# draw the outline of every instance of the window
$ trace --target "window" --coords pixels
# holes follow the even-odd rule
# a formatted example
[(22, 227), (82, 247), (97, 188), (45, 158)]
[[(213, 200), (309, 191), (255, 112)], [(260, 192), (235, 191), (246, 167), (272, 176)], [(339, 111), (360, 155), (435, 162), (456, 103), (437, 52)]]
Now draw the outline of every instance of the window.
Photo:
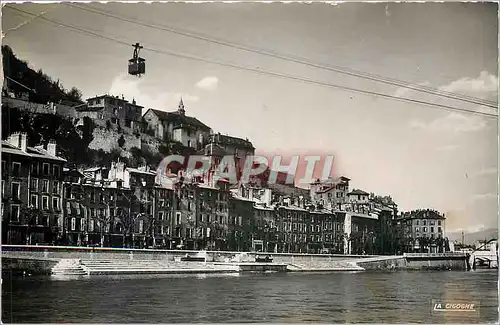
[(442, 233), (442, 228), (440, 227), (438, 227), (438, 233)]
[(14, 221), (19, 221), (19, 217), (20, 209), (19, 205), (11, 205), (11, 220)]
[(430, 232), (433, 233), (434, 233), (434, 227), (430, 227)]
[(85, 220), (84, 218), (80, 218), (80, 230), (83, 231), (85, 230)]
[(52, 200), (53, 210), (58, 211), (59, 211), (60, 208), (59, 203), (59, 198), (56, 197), (52, 198)]
[(46, 217), (45, 221), (46, 219), (46, 226), (49, 227), (50, 227), (50, 217)]
[(34, 162), (36, 163), (31, 164), (30, 169), (31, 167), (31, 173), (35, 175), (37, 175), (39, 171), (39, 166), (38, 162)]
[(427, 232), (427, 227), (423, 227), (423, 232)]
[(181, 223), (181, 214), (180, 212), (176, 212), (176, 225), (182, 224)]
[(36, 178), (32, 178), (31, 181), (31, 190), (37, 192), (38, 190), (38, 179)]
[(15, 200), (19, 200), (20, 198), (20, 184), (18, 183), (11, 183), (11, 194), (13, 199)]
[(49, 163), (43, 163), (43, 174), (45, 175), (49, 175), (49, 167), (50, 167)]
[(95, 227), (95, 223), (94, 219), (90, 219), (89, 226), (89, 231), (92, 232), (93, 232)]
[(165, 202), (163, 199), (160, 199), (159, 202), (159, 207), (163, 207)]
[(92, 191), (90, 194), (90, 202), (93, 203), (95, 202), (95, 193)]
[(161, 233), (163, 236), (164, 232), (164, 227), (162, 224), (161, 229)]
[(17, 162), (13, 162), (12, 165), (12, 175), (15, 176), (20, 176), (21, 172), (21, 163)]
[(416, 227), (415, 230), (415, 232), (419, 232), (419, 227)]
[(2, 160), (2, 171), (1, 169), (2, 174), (6, 175), (7, 173), (7, 164), (5, 160)]
[(441, 226), (441, 221), (438, 221), (438, 225)]
[(59, 181), (53, 181), (52, 193), (57, 194), (59, 193)]
[(90, 217), (94, 217), (95, 215), (95, 208), (90, 208)]
[(419, 224), (419, 220), (416, 220), (416, 224), (418, 227)]
[(71, 218), (71, 229), (73, 232), (76, 228), (76, 218)]
[(49, 197), (47, 196), (42, 196), (42, 209), (45, 210), (49, 210)]
[(158, 217), (159, 215), (159, 220), (163, 220), (164, 218), (164, 214), (161, 210), (161, 212), (159, 212)]
[(49, 191), (49, 181), (44, 179), (43, 181), (42, 179), (42, 192), (44, 193), (48, 193)]
[(3, 179), (1, 182), (2, 189), (1, 187), (2, 193), (2, 199), (5, 195), (5, 182)]
[(54, 165), (53, 168), (53, 175), (57, 177), (60, 176), (60, 167), (58, 165)]
[(37, 208), (38, 208), (38, 195), (34, 194), (31, 195), (31, 199), (30, 203), (32, 207)]
[(139, 220), (139, 233), (142, 233), (144, 229), (143, 228), (143, 220)]
[(426, 220), (423, 220), (423, 224), (425, 227), (426, 224)]

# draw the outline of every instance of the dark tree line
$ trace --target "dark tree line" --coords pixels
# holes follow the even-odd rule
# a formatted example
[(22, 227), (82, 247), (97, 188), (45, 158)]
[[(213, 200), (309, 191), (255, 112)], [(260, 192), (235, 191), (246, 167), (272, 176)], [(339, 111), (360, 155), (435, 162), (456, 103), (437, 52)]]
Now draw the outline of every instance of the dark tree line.
[(77, 128), (75, 122), (59, 115), (49, 114), (34, 114), (28, 111), (23, 111), (16, 108), (12, 108), (2, 104), (2, 118), (4, 127), (2, 127), (2, 139), (6, 139), (11, 134), (17, 132), (23, 132), (27, 133), (29, 146), (33, 146), (42, 144), (45, 145), (52, 140), (58, 144), (59, 154), (71, 163), (82, 164), (87, 164), (91, 162), (91, 154), (88, 146), (93, 139), (94, 122), (88, 117), (83, 118), (83, 125)]
[(82, 94), (80, 90), (74, 87), (68, 90), (65, 89), (59, 80), (54, 80), (40, 69), (36, 71), (29, 67), (28, 62), (18, 59), (15, 55), (12, 49), (6, 45), (2, 45), (2, 56), (4, 77), (11, 78), (6, 80), (9, 90), (19, 97), (23, 94), (28, 94), (29, 100), (38, 103), (45, 104), (49, 102), (59, 103), (63, 101), (67, 104), (78, 104), (82, 103)]

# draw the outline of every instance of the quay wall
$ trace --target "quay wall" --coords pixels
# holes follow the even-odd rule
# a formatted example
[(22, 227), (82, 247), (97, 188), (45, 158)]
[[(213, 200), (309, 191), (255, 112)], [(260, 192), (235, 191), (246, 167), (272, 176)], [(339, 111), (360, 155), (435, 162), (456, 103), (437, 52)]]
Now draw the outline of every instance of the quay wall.
[(422, 254), (415, 253), (413, 254), (405, 254), (406, 265), (407, 264), (406, 268), (412, 270), (420, 270), (424, 269), (431, 270), (468, 270), (468, 255), (460, 252), (456, 253), (452, 252), (446, 253)]
[(357, 261), (357, 265), (367, 270), (403, 270), (407, 269), (407, 263), (406, 259), (402, 256), (396, 256), (392, 258), (382, 259), (372, 259), (365, 261)]
[[(401, 256), (377, 256), (310, 254), (268, 253), (216, 251), (206, 251), (207, 262), (226, 263), (233, 261), (241, 263), (254, 263), (257, 256), (270, 256), (275, 264), (296, 264), (311, 265), (311, 267), (327, 267), (331, 262), (342, 261), (353, 262), (366, 270), (467, 270), (467, 254), (461, 253), (417, 254), (405, 254)], [(200, 251), (172, 250), (133, 249), (51, 246), (2, 245), (2, 258), (3, 268), (17, 270), (25, 268), (30, 273), (37, 274), (52, 266), (60, 259), (105, 260), (154, 260), (175, 261), (187, 255), (195, 255)]]
[(356, 264), (362, 267), (366, 270), (467, 270), (467, 263), (468, 255), (461, 253), (438, 253), (434, 254), (425, 253), (421, 254), (405, 254), (402, 256), (387, 257), (371, 258), (364, 260), (356, 261)]
[[(111, 260), (116, 259), (145, 260), (162, 260), (173, 261), (178, 258), (199, 253), (201, 251), (177, 250), (133, 249), (119, 248), (83, 247), (58, 246), (2, 245), (2, 258), (28, 258), (51, 259), (91, 259)], [(254, 262), (256, 256), (270, 256), (274, 263), (280, 263), (284, 264), (305, 262), (312, 261), (332, 261), (349, 260), (373, 257), (368, 255), (338, 255), (316, 254), (269, 253), (243, 252), (220, 251), (206, 251), (207, 262), (226, 262), (243, 253), (243, 258), (238, 262)]]
[(2, 276), (17, 275), (50, 275), (53, 267), (57, 264), (58, 260), (49, 260), (22, 258), (8, 258), (2, 257), (1, 261), (2, 265)]

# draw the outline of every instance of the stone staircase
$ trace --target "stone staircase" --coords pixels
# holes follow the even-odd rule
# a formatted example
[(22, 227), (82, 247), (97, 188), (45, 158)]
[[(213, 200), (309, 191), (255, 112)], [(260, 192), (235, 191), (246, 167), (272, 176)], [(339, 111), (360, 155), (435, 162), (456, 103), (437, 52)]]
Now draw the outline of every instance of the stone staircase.
[(88, 274), (85, 268), (81, 263), (81, 260), (77, 259), (61, 259), (52, 269), (52, 275), (86, 275)]
[(201, 262), (181, 261), (153, 260), (100, 260), (81, 260), (82, 265), (86, 270), (88, 275), (121, 274), (165, 274), (188, 273), (229, 273), (238, 272), (239, 268), (237, 266), (229, 265), (220, 265), (212, 263)]
[(312, 260), (310, 261), (305, 261), (295, 262), (292, 264), (288, 264), (288, 271), (296, 272), (300, 272), (329, 271), (363, 271), (364, 269), (356, 264), (354, 261), (344, 261), (346, 260), (338, 261), (328, 261)]

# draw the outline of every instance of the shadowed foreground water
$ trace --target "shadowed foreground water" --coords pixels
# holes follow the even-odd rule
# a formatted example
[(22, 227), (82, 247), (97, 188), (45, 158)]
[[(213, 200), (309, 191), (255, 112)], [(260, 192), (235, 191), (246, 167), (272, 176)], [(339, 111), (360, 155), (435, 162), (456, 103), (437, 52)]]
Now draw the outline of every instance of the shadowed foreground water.
[[(43, 323), (66, 322), (107, 323), (250, 322), (335, 323), (339, 322), (398, 323), (489, 323), (498, 321), (498, 290), (496, 269), (471, 272), (420, 272), (293, 274), (260, 274), (217, 276), (150, 276), (88, 277), (72, 279), (34, 278), (3, 278), (2, 293), (2, 322), (7, 323)], [(431, 299), (462, 300), (480, 303), (479, 312), (449, 312), (433, 314), (431, 308)]]

